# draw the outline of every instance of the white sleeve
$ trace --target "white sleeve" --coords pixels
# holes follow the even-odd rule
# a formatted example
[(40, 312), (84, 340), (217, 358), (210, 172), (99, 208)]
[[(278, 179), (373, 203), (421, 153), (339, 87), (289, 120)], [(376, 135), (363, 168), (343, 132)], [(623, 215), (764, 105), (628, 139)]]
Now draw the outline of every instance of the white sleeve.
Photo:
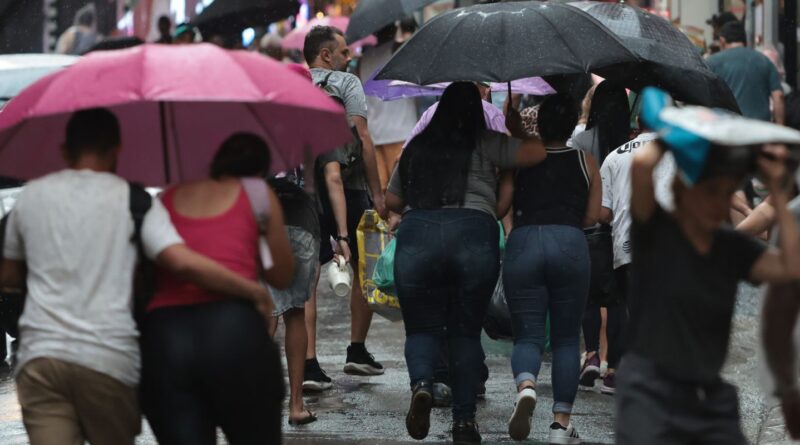
[(19, 229), (19, 215), (20, 211), (19, 206), (19, 201), (17, 201), (17, 206), (11, 211), (7, 222), (3, 248), (3, 258), (11, 260), (20, 261), (25, 261), (24, 242)]
[(171, 246), (184, 243), (171, 221), (169, 214), (159, 198), (154, 198), (150, 209), (145, 216), (143, 223), (141, 236), (145, 254), (149, 259), (154, 260), (162, 251)]
[(613, 180), (612, 163), (615, 158), (611, 156), (607, 157), (600, 170), (600, 174), (602, 181), (602, 197), (601, 206), (613, 210), (613, 186), (612, 182)]

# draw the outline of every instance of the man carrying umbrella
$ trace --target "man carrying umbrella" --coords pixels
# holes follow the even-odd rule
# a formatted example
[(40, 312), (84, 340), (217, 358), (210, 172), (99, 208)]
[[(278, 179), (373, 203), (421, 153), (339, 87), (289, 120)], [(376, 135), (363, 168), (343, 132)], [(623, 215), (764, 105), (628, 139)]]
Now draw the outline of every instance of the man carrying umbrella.
[[(316, 26), (305, 36), (304, 57), (309, 65), (314, 83), (326, 90), (332, 97), (341, 101), (346, 111), (349, 123), (356, 136), (355, 143), (338, 149), (341, 178), (344, 188), (347, 211), (347, 233), (342, 233), (333, 219), (330, 203), (323, 202), (323, 212), (321, 216), (322, 240), (320, 259), (324, 264), (334, 257), (328, 240), (332, 238), (341, 243), (351, 244), (351, 263), (355, 272), (354, 283), (359, 283), (357, 249), (354, 242), (357, 226), (365, 210), (374, 207), (383, 218), (388, 217), (377, 171), (375, 148), (368, 128), (366, 99), (362, 85), (358, 77), (344, 72), (351, 58), (349, 49), (342, 32), (336, 28), (327, 26)], [(351, 344), (348, 348), (345, 369), (346, 374), (373, 375), (384, 374), (383, 366), (375, 361), (364, 345), (371, 322), (372, 314), (363, 296), (360, 286), (356, 284), (351, 295)], [(336, 162), (328, 157), (328, 164)]]

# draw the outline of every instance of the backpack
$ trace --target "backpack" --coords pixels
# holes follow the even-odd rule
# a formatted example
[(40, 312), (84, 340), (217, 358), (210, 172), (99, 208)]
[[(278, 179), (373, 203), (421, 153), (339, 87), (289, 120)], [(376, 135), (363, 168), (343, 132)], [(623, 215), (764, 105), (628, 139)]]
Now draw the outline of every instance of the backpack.
[[(351, 126), (352, 139), (344, 145), (335, 149), (340, 152), (341, 175), (343, 182), (347, 183), (349, 179), (355, 176), (358, 172), (364, 168), (363, 151), (363, 144), (355, 126)], [(330, 78), (334, 71), (330, 71), (326, 76), (317, 86), (321, 88), (333, 99), (346, 108), (343, 98), (333, 89), (329, 83)]]
[(136, 322), (140, 324), (155, 293), (156, 287), (156, 266), (154, 262), (146, 257), (141, 236), (142, 227), (146, 215), (152, 206), (152, 196), (140, 185), (129, 182), (129, 210), (134, 223), (134, 231), (130, 241), (135, 244), (137, 251), (137, 258), (133, 278), (133, 315)]

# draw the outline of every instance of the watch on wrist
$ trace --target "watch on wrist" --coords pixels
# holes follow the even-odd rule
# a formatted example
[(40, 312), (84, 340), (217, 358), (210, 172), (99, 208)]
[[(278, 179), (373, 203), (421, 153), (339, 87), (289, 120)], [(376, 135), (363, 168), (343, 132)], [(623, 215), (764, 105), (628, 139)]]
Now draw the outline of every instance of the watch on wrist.
[(344, 241), (345, 242), (348, 244), (350, 244), (350, 239), (349, 237), (345, 235), (345, 236), (338, 235), (333, 238), (338, 242)]

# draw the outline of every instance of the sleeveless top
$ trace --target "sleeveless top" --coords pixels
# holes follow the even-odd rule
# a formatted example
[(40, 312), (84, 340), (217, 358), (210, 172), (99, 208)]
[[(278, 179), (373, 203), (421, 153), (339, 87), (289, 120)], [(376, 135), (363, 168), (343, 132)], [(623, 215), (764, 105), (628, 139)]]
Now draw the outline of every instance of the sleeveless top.
[(516, 176), (513, 204), (514, 212), (514, 227), (529, 225), (564, 225), (582, 228), (588, 200), (590, 181), (584, 152), (576, 148), (547, 148), (547, 159), (538, 165), (519, 170)]
[[(174, 226), (189, 248), (213, 260), (248, 279), (254, 280), (258, 278), (259, 259), (258, 248), (259, 232), (257, 223), (246, 193), (242, 187), (234, 204), (222, 213), (215, 216), (198, 218), (183, 216), (175, 211), (174, 200), (175, 188), (170, 189), (163, 194), (162, 201), (169, 213)], [(148, 311), (164, 307), (197, 304), (224, 300), (231, 297), (211, 293), (193, 284), (187, 282), (168, 271), (158, 268), (157, 290), (148, 308)]]

